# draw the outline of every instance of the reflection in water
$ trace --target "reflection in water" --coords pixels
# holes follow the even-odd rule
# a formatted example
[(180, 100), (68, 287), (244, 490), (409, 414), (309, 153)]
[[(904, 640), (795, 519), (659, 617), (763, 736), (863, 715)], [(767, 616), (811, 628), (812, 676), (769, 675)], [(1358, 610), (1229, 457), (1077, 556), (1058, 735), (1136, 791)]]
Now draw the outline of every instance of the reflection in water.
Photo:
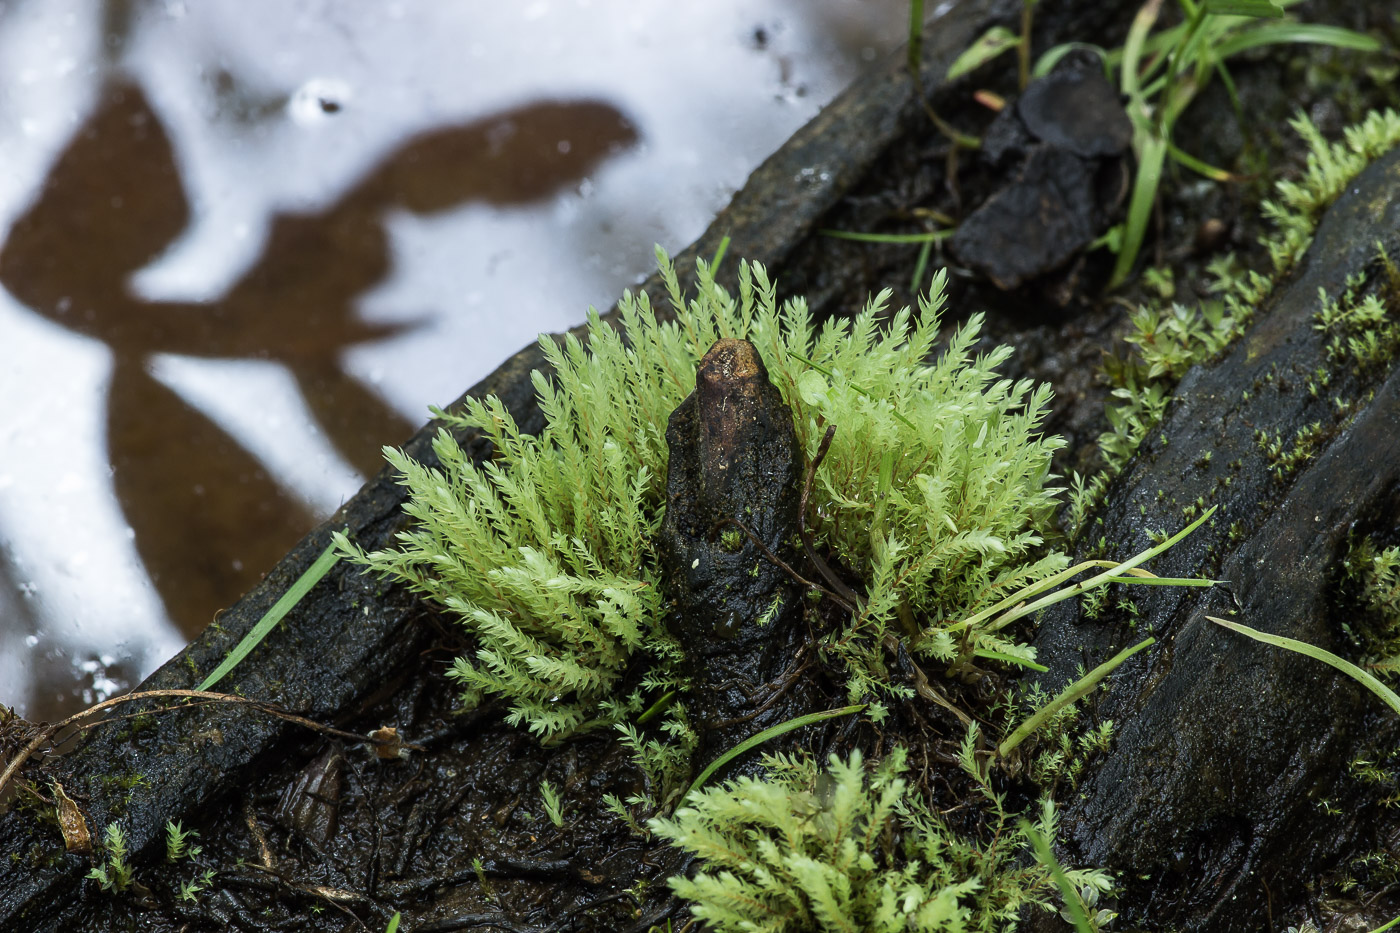
[[(649, 270), (652, 244), (678, 249), (698, 235), (757, 163), (903, 33), (907, 0), (713, 0), (705, 4), (636, 4), (634, 0), (484, 5), (411, 0), (332, 5), (314, 0), (20, 0), (0, 5), (0, 138), (7, 170), (0, 182), (0, 398), (0, 698), (41, 719), (70, 713), (84, 695), (145, 674), (181, 641), (159, 603), (189, 632), (242, 591), (306, 525), (355, 489), (355, 472), (378, 468), (378, 444), (400, 440), (431, 402), (445, 403), (542, 330), (565, 329)], [(611, 102), (533, 103), (565, 96)], [(142, 562), (161, 578), (153, 590)]]
[(549, 197), (636, 141), (634, 129), (614, 107), (591, 101), (536, 103), (465, 125), (438, 129), (408, 140), (334, 204), (320, 213), (277, 216), (259, 260), (223, 299), (205, 303), (155, 303), (132, 296), (128, 278), (160, 255), (186, 229), (191, 215), (167, 135), (138, 87), (108, 86), (94, 114), (55, 164), (36, 203), (16, 222), (0, 255), (0, 281), (28, 308), (67, 329), (102, 340), (114, 354), (108, 410), (108, 445), (117, 495), (135, 534), (136, 546), (172, 618), (191, 636), (242, 593), (310, 527), (313, 519), (299, 499), (283, 490), (230, 435), (150, 375), (153, 354), (278, 361), (290, 371), (327, 436), (344, 457), (364, 474), (378, 470), (381, 445), (405, 440), (415, 427), (340, 368), (346, 348), (394, 335), (412, 324), (367, 324), (357, 317), (355, 302), (392, 272), (383, 218), (390, 208), (424, 215), (473, 201), (512, 206)]

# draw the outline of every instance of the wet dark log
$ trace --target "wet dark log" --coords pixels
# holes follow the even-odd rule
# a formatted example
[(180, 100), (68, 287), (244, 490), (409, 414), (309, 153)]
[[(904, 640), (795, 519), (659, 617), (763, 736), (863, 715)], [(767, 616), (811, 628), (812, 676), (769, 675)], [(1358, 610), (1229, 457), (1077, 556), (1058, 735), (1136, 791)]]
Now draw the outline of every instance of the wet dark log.
[[(1400, 527), (1400, 368), (1362, 378), (1329, 361), (1314, 319), (1322, 294), (1336, 299), (1350, 276), (1377, 272), (1377, 242), (1391, 242), (1400, 226), (1400, 152), (1393, 152), (1364, 172), (1326, 216), (1304, 261), (1240, 342), (1220, 361), (1192, 370), (1178, 387), (1167, 419), (1111, 491), (1093, 539), (1102, 534), (1121, 558), (1149, 545), (1146, 529), (1177, 529), (1202, 505), (1219, 507), (1211, 522), (1157, 561), (1156, 573), (1173, 576), (1206, 575), (1229, 583), (1209, 591), (1138, 587), (1131, 595), (1160, 642), (1121, 669), (1096, 713), (1120, 725), (1114, 752), (1075, 795), (1062, 823), (1072, 859), (1121, 871), (1129, 886), (1132, 918), (1152, 927), (1208, 931), (1263, 929), (1344, 853), (1373, 849), (1392, 820), (1382, 819), (1378, 793), (1347, 774), (1350, 760), (1391, 749), (1400, 735), (1393, 714), (1365, 689), (1317, 661), (1255, 642), (1205, 620), (1206, 614), (1231, 617), (1260, 630), (1302, 640), (1354, 658), (1338, 615), (1341, 566), (1351, 536)], [(1145, 634), (1088, 619), (1064, 603), (1042, 621), (1036, 641), (1051, 690), (1069, 681), (1079, 663), (1093, 664)], [(1261, 437), (1282, 438), (1286, 449), (1314, 421), (1327, 439), (1292, 473), (1269, 461)], [(1331, 374), (1331, 385), (1314, 395), (1307, 385), (1319, 372)]]

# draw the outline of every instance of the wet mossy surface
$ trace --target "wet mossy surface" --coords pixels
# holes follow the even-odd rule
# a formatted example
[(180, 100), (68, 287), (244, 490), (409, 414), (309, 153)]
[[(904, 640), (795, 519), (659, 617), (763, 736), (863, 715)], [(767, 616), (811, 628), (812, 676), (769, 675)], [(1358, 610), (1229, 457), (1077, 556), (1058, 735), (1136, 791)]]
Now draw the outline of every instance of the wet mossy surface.
[[(1304, 388), (1324, 349), (1310, 322), (1319, 286), (1335, 291), (1350, 273), (1374, 268), (1374, 241), (1400, 230), (1396, 157), (1386, 158), (1327, 217), (1316, 245), (1240, 344), (1183, 379), (1167, 419), (1109, 491), (1078, 552), (1126, 556), (1146, 545), (1148, 531), (1181, 528), (1191, 507), (1221, 506), (1213, 521), (1153, 567), (1159, 573), (1201, 573), (1229, 581), (1229, 589), (1135, 591), (1136, 631), (1127, 612), (1111, 608), (1092, 621), (1068, 604), (1045, 615), (1037, 641), (1052, 687), (1152, 629), (1160, 643), (1114, 677), (1092, 715), (1120, 725), (1113, 747), (1074, 789), (1063, 788), (1065, 858), (1121, 872), (1125, 928), (1215, 930), (1280, 929), (1305, 917), (1336, 920), (1388, 883), (1382, 860), (1356, 861), (1393, 848), (1400, 821), (1378, 802), (1395, 789), (1360, 780), (1347, 765), (1361, 756), (1384, 763), (1400, 732), (1371, 696), (1310, 661), (1250, 644), (1202, 619), (1220, 613), (1350, 654), (1337, 618), (1337, 569), (1354, 524), (1386, 533), (1400, 523), (1399, 375), (1339, 373), (1321, 399)], [(339, 565), (222, 687), (356, 733), (391, 724), (416, 748), (405, 761), (381, 761), (353, 742), (328, 755), (328, 739), (246, 709), (206, 706), (98, 727), (70, 754), (30, 772), (40, 788), (54, 775), (85, 809), (95, 837), (113, 819), (123, 826), (154, 907), (98, 891), (87, 857), (66, 854), (56, 830), (20, 807), (0, 818), (0, 929), (17, 930), (381, 929), (396, 909), (414, 930), (639, 930), (685, 917), (663, 880), (687, 867), (679, 853), (639, 837), (599, 802), (651, 791), (614, 733), (587, 735), (546, 749), (489, 705), (463, 715), (444, 673), (454, 656), (471, 651), (456, 627), (407, 595)], [(819, 317), (853, 312), (886, 285), (905, 304), (918, 247), (856, 244), (816, 234), (822, 228), (898, 233), (922, 229), (922, 210), (963, 217), (1005, 183), (1004, 174), (966, 150), (957, 154), (957, 186), (948, 185), (949, 145), (930, 127), (899, 66), (856, 87), (769, 161), (680, 264), (683, 271), (731, 235), (730, 255), (767, 262), (784, 294), (806, 295)], [(1172, 265), (1179, 301), (1204, 296), (1206, 262), (1231, 247), (1259, 259), (1257, 208), (1268, 177), (1298, 171), (1303, 150), (1283, 122), (1300, 107), (1330, 133), (1396, 96), (1359, 55), (1307, 49), (1255, 56), (1231, 69), (1249, 122), (1241, 126), (1218, 84), (1193, 105), (1183, 146), (1214, 162), (1262, 176), (1230, 187), (1174, 178), (1166, 187), (1146, 261)], [(1007, 292), (955, 267), (948, 320), (988, 310), (984, 341), (1017, 349), (1006, 374), (1051, 382), (1057, 393), (1049, 430), (1069, 438), (1055, 471), (1093, 469), (1109, 388), (1098, 375), (1104, 354), (1121, 349), (1126, 307), (1143, 294), (1100, 295), (1112, 258), (1101, 252), (1072, 256), (1053, 271)], [(268, 574), (266, 581), (143, 687), (186, 687), (209, 671), (342, 527), (373, 548), (402, 528), (402, 493), (387, 470)], [(855, 747), (872, 756), (896, 741), (909, 745), (921, 786), (945, 809), (967, 791), (951, 762), (962, 728), (950, 715), (917, 699), (894, 707), (881, 728), (850, 718), (807, 728), (793, 742), (818, 754)], [(799, 611), (745, 690), (706, 670), (734, 702), (705, 714), (718, 723), (744, 716), (780, 687), (788, 691), (769, 719), (840, 704), (841, 690), (817, 665), (796, 663), (812, 633), (840, 622), (828, 604)], [(1072, 37), (1119, 45), (1136, 5), (1041, 2), (1036, 47)], [(929, 35), (927, 84), (993, 18), (1012, 24), (1020, 3), (963, 3)], [(930, 97), (942, 117), (971, 132), (983, 133), (995, 117), (970, 99), (978, 86), (1014, 96), (1011, 69), (994, 66)], [(526, 430), (541, 426), (527, 374), (541, 359), (525, 350), (471, 392), (500, 394)], [(165, 820), (197, 828), (213, 884), (189, 903), (176, 895), (195, 867), (163, 863)], [(1312, 454), (1280, 478), (1255, 433), (1291, 439), (1314, 421), (1326, 426)], [(1338, 3), (1300, 5), (1301, 17), (1396, 36), (1392, 16)], [(1008, 684), (1003, 673), (948, 685), (954, 703), (979, 711)], [(888, 658), (892, 678), (911, 685), (924, 673), (898, 651)], [(432, 464), (431, 425), (406, 445), (411, 456)], [(560, 791), (563, 826), (546, 815), (540, 781)], [(1326, 900), (1350, 878), (1361, 882), (1348, 901)], [(1012, 799), (1031, 800), (1036, 790), (1007, 780)], [(297, 804), (284, 802), (300, 778), (312, 791)], [(657, 282), (647, 282), (656, 307), (665, 308)]]

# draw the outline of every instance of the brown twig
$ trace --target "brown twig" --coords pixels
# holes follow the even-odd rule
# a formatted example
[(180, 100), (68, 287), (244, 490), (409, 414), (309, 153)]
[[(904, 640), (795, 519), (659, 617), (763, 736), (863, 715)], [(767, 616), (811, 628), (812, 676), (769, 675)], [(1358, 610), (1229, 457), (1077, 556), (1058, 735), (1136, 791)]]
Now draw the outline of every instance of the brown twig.
[(855, 611), (841, 596), (818, 583), (807, 579), (779, 557), (750, 529), (738, 519), (728, 518), (720, 522), (717, 528), (733, 525), (741, 531), (759, 548), (767, 559), (786, 573), (795, 581), (804, 586), (821, 592), (850, 611)]
[[(136, 692), (113, 698), (99, 703), (39, 730), (24, 749), (0, 773), (0, 792), (4, 788), (28, 759), (56, 734), (66, 728), (79, 725), (88, 717), (103, 710), (136, 700), (164, 698), (182, 698), (244, 705), (303, 727), (350, 741), (373, 745), (384, 744), (366, 736), (333, 728), (281, 708), (269, 702), (225, 693), (182, 689), (166, 689)], [(153, 713), (185, 708), (191, 704), (149, 710)], [(101, 723), (90, 723), (84, 728), (88, 728)]]
[(836, 429), (834, 425), (829, 425), (807, 470), (799, 505), (799, 533), (806, 554), (809, 559), (835, 591), (841, 594), (843, 606), (853, 613), (864, 608), (864, 599), (853, 591), (848, 585), (837, 576), (824, 559), (817, 554), (813, 545), (810, 532), (806, 524), (806, 515), (810, 494), (816, 471), (827, 454)]

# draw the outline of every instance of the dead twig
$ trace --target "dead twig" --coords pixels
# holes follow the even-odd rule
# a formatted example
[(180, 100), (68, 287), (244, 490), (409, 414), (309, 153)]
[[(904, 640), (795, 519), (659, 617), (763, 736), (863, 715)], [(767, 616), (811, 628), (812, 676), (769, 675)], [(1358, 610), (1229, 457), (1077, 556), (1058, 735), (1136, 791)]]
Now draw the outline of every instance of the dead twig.
[[(366, 736), (333, 728), (286, 710), (270, 702), (224, 693), (183, 689), (165, 689), (135, 692), (106, 700), (38, 730), (27, 745), (6, 766), (0, 774), (0, 793), (24, 764), (46, 743), (61, 731), (71, 726), (93, 727), (102, 723), (83, 723), (87, 718), (101, 711), (138, 700), (168, 698), (190, 699), (208, 702), (237, 704), (248, 707), (320, 733), (359, 743), (378, 746), (385, 743)], [(147, 710), (152, 713), (189, 708), (193, 703)]]

